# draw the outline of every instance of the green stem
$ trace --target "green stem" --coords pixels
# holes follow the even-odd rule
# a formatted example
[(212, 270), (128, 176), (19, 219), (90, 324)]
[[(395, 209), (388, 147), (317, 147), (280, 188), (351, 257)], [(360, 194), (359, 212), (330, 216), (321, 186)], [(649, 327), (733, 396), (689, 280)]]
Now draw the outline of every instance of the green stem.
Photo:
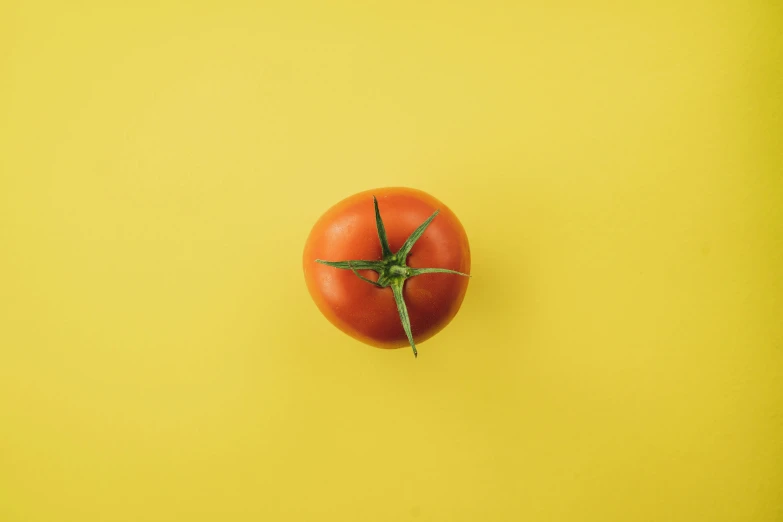
[[(317, 259), (316, 262), (339, 269), (349, 269), (362, 280), (375, 286), (382, 288), (391, 287), (402, 325), (415, 357), (417, 357), (417, 350), (411, 328), (410, 320), (404, 297), (404, 283), (408, 278), (423, 274), (434, 273), (445, 273), (471, 277), (467, 274), (445, 268), (409, 268), (406, 263), (407, 257), (416, 242), (439, 213), (438, 209), (423, 223), (414, 230), (397, 253), (393, 253), (389, 246), (385, 228), (379, 210), (377, 199), (373, 196), (377, 232), (382, 249), (383, 257), (382, 261), (361, 260), (327, 261)], [(359, 274), (357, 270), (372, 270), (378, 273), (378, 281), (373, 281)]]
[(382, 285), (365, 277), (358, 273), (356, 269), (353, 266), (351, 261), (348, 261), (347, 263), (355, 275), (362, 280), (375, 286), (383, 288), (382, 287)]
[(391, 256), (392, 254), (388, 241), (387, 236), (383, 222), (380, 213), (377, 200), (373, 195), (374, 208), (376, 221), (376, 225), (377, 231), (382, 248), (382, 251), (384, 259)]
[(404, 279), (400, 278), (395, 280), (391, 285), (400, 318), (405, 332), (413, 351), (414, 357), (417, 357), (417, 349), (412, 334), (409, 316), (403, 294)]
[(410, 268), (409, 270), (410, 276), (414, 276), (423, 274), (434, 273), (444, 273), (455, 274), (467, 277), (471, 277), (471, 275), (460, 272), (452, 270), (439, 268), (426, 268), (420, 269)]
[(438, 214), (440, 210), (437, 210), (408, 237), (403, 245), (398, 252), (398, 254), (403, 260), (406, 259), (416, 241), (421, 237), (426, 229)]
[(315, 261), (322, 264), (336, 268), (356, 270), (363, 270), (367, 269), (377, 271), (381, 268), (383, 262), (375, 261), (353, 260), (340, 261), (334, 262), (317, 259)]

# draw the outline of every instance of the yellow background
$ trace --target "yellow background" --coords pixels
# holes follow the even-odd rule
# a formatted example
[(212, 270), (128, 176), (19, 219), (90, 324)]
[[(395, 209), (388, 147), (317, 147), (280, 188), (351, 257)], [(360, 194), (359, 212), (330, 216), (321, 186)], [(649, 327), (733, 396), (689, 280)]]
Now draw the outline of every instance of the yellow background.
[[(780, 2), (507, 2), (261, 2), (117, 4), (113, 2), (4, 2), (0, 10), (0, 513), (1, 522), (228, 521), (775, 521), (783, 518), (783, 299), (782, 11)], [(456, 211), (471, 238), (474, 276), (462, 309), (450, 327), (422, 346), (418, 361), (406, 349), (390, 352), (365, 347), (337, 331), (319, 314), (306, 291), (299, 263), (304, 239), (318, 215), (338, 200), (359, 190), (402, 184), (429, 191)]]

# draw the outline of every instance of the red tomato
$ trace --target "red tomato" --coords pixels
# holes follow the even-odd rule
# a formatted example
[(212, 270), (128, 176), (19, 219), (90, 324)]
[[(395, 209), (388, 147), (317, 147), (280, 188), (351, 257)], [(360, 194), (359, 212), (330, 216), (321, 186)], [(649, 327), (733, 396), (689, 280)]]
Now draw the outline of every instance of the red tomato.
[[(453, 212), (433, 197), (421, 191), (407, 188), (385, 188), (360, 193), (343, 200), (331, 208), (318, 220), (307, 239), (303, 259), (305, 277), (310, 294), (325, 317), (345, 333), (368, 344), (382, 348), (397, 348), (410, 345), (416, 355), (415, 342), (421, 342), (431, 337), (448, 324), (458, 311), (467, 290), (470, 255), (468, 240), (464, 229)], [(384, 230), (389, 243), (386, 250), (382, 245)], [(406, 335), (405, 324), (408, 316), (411, 336)], [(377, 226), (376, 209), (380, 211), (381, 227)], [(421, 233), (412, 245), (408, 237)]]

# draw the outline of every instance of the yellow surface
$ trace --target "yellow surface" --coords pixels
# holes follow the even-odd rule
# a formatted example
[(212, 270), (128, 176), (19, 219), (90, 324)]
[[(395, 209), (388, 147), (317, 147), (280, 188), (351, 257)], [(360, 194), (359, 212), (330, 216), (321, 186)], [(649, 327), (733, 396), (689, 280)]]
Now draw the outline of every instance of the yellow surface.
[[(0, 522), (285, 521), (779, 521), (783, 515), (783, 271), (782, 50), (783, 11), (779, 2), (649, 2), (648, 6), (595, 2), (588, 5), (455, 2), (224, 2), (108, 7), (116, 2), (18, 2), (0, 6)], [(409, 185), (431, 192), (456, 211), (471, 237), (474, 276), (463, 308), (449, 328), (421, 347), (421, 357), (364, 347), (327, 324), (307, 295), (299, 263), (304, 240), (314, 220), (334, 202), (357, 191), (384, 185)]]

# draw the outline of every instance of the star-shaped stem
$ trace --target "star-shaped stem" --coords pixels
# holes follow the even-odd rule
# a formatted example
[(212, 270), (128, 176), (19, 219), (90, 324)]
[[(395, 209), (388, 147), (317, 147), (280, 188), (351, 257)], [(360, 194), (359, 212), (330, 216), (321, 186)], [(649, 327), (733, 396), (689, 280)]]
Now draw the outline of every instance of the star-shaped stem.
[[(339, 269), (346, 269), (350, 270), (363, 281), (381, 288), (391, 288), (395, 300), (402, 325), (415, 356), (417, 357), (417, 350), (411, 329), (410, 321), (403, 293), (405, 279), (419, 275), (431, 273), (446, 273), (469, 277), (469, 275), (457, 271), (441, 268), (411, 268), (406, 265), (406, 259), (417, 240), (422, 236), (429, 225), (439, 213), (438, 209), (415, 230), (411, 234), (400, 249), (395, 254), (390, 249), (384, 225), (379, 210), (377, 199), (373, 196), (377, 232), (382, 247), (383, 259), (379, 261), (361, 260), (327, 261), (317, 259), (316, 262)], [(379, 274), (377, 282), (369, 279), (359, 274), (358, 270), (372, 270)]]

